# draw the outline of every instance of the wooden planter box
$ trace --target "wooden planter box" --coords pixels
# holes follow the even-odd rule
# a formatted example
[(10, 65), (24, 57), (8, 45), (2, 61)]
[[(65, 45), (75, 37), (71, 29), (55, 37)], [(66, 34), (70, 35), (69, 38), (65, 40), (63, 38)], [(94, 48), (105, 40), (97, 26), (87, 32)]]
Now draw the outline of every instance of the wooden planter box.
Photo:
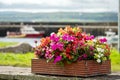
[(57, 65), (52, 62), (47, 63), (46, 60), (42, 59), (32, 59), (32, 65), (31, 69), (32, 73), (39, 74), (44, 74), (57, 75), (72, 76), (77, 76), (86, 77), (100, 75), (110, 74), (111, 72), (111, 65), (110, 60), (108, 60), (104, 62), (101, 64), (97, 63), (96, 61), (90, 60), (84, 60), (80, 61), (70, 64), (66, 64), (63, 66)]

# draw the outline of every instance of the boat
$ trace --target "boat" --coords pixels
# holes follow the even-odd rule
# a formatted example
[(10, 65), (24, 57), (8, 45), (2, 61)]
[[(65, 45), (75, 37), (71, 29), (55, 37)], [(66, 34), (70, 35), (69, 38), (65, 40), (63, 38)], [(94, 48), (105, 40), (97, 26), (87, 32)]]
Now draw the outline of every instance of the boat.
[(7, 37), (12, 38), (36, 38), (43, 37), (45, 33), (45, 31), (37, 31), (31, 26), (23, 26), (20, 28), (20, 32), (11, 32), (7, 31)]

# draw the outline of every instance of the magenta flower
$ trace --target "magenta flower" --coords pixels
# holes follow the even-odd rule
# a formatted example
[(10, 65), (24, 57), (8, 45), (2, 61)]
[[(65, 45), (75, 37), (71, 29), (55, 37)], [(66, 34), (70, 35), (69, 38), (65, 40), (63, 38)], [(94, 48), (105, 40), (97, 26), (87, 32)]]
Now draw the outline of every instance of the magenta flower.
[(61, 59), (62, 61), (62, 56), (58, 56), (54, 59), (54, 63), (56, 63), (60, 61)]
[(63, 49), (64, 44), (62, 43), (57, 43), (57, 47), (61, 52)]
[(50, 45), (52, 49), (52, 50), (56, 50), (57, 48), (57, 46), (55, 42), (52, 42)]
[(83, 54), (83, 56), (82, 54), (83, 58), (87, 58), (87, 54)]
[(64, 34), (62, 37), (63, 40), (70, 41), (72, 41), (76, 38), (72, 36), (67, 34)]
[(94, 39), (94, 36), (92, 35), (91, 36), (87, 36), (86, 35), (85, 40), (90, 40)]
[(105, 38), (101, 38), (100, 41), (102, 43), (107, 42), (107, 39)]
[(52, 33), (50, 37), (51, 40), (55, 42), (58, 42), (60, 38), (54, 33)]
[(63, 49), (64, 44), (59, 42), (57, 43), (53, 43), (55, 42), (51, 43), (50, 45), (53, 51), (54, 50), (59, 49), (61, 52)]
[(92, 35), (90, 36), (91, 40), (95, 38), (94, 35)]

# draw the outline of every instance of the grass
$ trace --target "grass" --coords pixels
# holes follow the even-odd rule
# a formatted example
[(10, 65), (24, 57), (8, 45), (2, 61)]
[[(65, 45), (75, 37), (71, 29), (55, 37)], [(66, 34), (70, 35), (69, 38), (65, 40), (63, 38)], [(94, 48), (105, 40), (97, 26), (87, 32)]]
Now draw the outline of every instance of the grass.
[(13, 66), (17, 66), (26, 67), (30, 67), (31, 65), (31, 60), (34, 56), (34, 54), (32, 53), (21, 54), (7, 53), (0, 53), (0, 65), (4, 65), (9, 66), (7, 65)]
[(15, 45), (19, 43), (15, 42), (0, 42), (0, 47), (5, 47)]
[(111, 64), (112, 66), (111, 67), (112, 71), (117, 72), (115, 71), (120, 71), (120, 54), (116, 49), (112, 49), (111, 52), (110, 58), (111, 60)]
[[(27, 54), (20, 53), (14, 54), (16, 53), (6, 53), (0, 52), (0, 65), (4, 65), (9, 66), (7, 65), (12, 66), (20, 66), (27, 67), (31, 66), (31, 60), (34, 56), (34, 54), (32, 53), (25, 53)], [(0, 42), (0, 47), (5, 47), (15, 45), (19, 43), (15, 42)]]

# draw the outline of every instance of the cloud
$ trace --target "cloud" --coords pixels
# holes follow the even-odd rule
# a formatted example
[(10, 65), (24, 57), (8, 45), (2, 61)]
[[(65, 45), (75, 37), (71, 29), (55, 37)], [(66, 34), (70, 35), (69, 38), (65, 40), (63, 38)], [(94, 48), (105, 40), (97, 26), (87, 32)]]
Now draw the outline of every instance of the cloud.
[(48, 9), (61, 11), (64, 10), (71, 10), (76, 11), (74, 10), (83, 11), (88, 10), (88, 11), (92, 10), (90, 11), (94, 10), (107, 11), (118, 11), (118, 0), (1, 0), (0, 3), (0, 9), (12, 9), (10, 10), (15, 9), (37, 9), (41, 10), (45, 9), (48, 10)]

